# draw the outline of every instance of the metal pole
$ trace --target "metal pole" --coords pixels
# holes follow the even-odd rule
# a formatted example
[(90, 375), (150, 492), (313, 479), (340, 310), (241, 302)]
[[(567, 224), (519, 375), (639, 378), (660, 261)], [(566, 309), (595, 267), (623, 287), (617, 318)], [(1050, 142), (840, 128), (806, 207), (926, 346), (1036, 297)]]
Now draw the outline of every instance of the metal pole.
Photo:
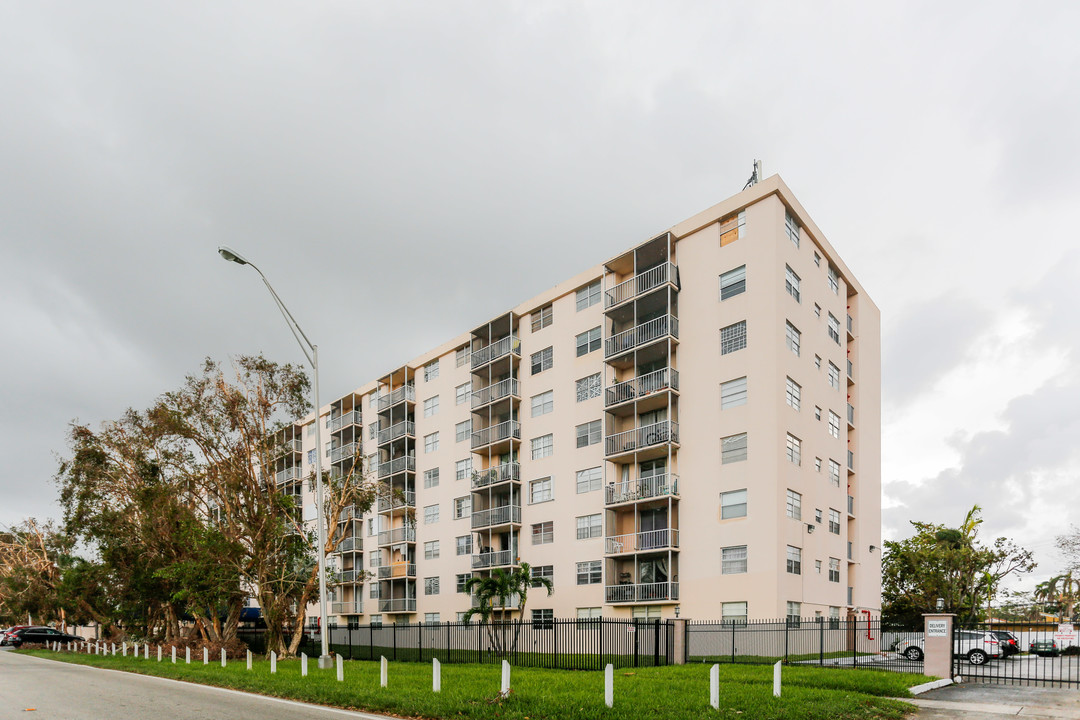
[(323, 450), (321, 438), (321, 426), (319, 384), (318, 350), (317, 345), (312, 345), (312, 362), (313, 366), (316, 437), (316, 497), (317, 546), (319, 586), (321, 638), (321, 654), (318, 661), (319, 669), (329, 669), (333, 667), (333, 661), (329, 654), (329, 628), (327, 618), (326, 598), (327, 594), (326, 583), (326, 560), (325, 555), (326, 537), (322, 463)]

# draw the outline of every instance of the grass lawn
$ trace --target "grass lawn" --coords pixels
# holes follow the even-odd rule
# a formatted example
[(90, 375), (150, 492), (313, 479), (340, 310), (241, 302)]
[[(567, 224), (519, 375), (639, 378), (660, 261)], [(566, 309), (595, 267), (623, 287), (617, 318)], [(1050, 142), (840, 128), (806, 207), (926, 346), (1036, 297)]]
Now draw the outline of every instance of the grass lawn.
[[(277, 674), (270, 674), (268, 661), (256, 660), (250, 672), (243, 661), (231, 661), (224, 670), (218, 662), (203, 666), (200, 657), (189, 665), (162, 661), (35, 650), (25, 652), (41, 657), (213, 685), (332, 706), (413, 717), (518, 720), (626, 719), (687, 720), (714, 714), (709, 705), (709, 664), (615, 670), (613, 709), (603, 706), (603, 672), (524, 668), (512, 668), (510, 697), (498, 699), (501, 671), (498, 665), (442, 664), (442, 693), (431, 692), (431, 663), (389, 663), (389, 688), (380, 688), (378, 662), (345, 661), (345, 682), (337, 682), (334, 670), (320, 672), (314, 659), (309, 660), (309, 676), (301, 677), (299, 660), (279, 661)], [(926, 676), (876, 671), (798, 667), (783, 667), (783, 697), (773, 698), (771, 666), (720, 665), (720, 717), (772, 719), (902, 718), (915, 708), (894, 698), (910, 697), (907, 688), (927, 680)]]

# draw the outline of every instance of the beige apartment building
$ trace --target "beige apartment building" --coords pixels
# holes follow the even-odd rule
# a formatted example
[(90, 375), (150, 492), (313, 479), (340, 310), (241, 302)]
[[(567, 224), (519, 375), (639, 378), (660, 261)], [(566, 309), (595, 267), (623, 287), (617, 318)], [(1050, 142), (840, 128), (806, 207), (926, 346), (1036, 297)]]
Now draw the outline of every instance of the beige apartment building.
[[(553, 596), (537, 589), (529, 595), (528, 614), (532, 617), (680, 617), (701, 620), (844, 616), (880, 610), (880, 322), (878, 309), (780, 177), (773, 176), (464, 333), (322, 408), (331, 473), (347, 472), (358, 452), (382, 493), (369, 514), (347, 512), (340, 520), (349, 530), (341, 551), (329, 560), (338, 581), (330, 608), (340, 623), (457, 621), (473, 602), (462, 586), (469, 577), (526, 563), (555, 584)], [(314, 433), (310, 421), (279, 469), (296, 484), (314, 460)]]

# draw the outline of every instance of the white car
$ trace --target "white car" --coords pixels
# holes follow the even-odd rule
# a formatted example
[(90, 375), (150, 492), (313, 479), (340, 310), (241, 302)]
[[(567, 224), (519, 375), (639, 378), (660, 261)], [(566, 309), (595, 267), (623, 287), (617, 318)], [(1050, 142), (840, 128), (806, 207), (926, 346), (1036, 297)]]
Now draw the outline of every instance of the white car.
[[(992, 658), (999, 658), (1001, 654), (1001, 646), (996, 636), (990, 632), (971, 630), (955, 630), (954, 635), (953, 655), (959, 657), (965, 657), (973, 665), (983, 665)], [(924, 657), (924, 640), (920, 638), (906, 641), (900, 644), (903, 649), (899, 650), (900, 654), (912, 661), (921, 661)]]

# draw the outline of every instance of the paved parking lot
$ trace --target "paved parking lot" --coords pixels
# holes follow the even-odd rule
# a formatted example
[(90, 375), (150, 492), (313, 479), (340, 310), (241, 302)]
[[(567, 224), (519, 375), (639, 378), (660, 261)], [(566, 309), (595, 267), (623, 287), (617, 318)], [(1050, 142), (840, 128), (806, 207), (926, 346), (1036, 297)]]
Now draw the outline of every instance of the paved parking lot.
[(1051, 718), (1062, 720), (1080, 720), (1080, 690), (1052, 688), (1033, 686), (1016, 686), (975, 682), (969, 682), (933, 690), (911, 701), (919, 707), (918, 720), (998, 720), (1007, 716), (1038, 719)]

